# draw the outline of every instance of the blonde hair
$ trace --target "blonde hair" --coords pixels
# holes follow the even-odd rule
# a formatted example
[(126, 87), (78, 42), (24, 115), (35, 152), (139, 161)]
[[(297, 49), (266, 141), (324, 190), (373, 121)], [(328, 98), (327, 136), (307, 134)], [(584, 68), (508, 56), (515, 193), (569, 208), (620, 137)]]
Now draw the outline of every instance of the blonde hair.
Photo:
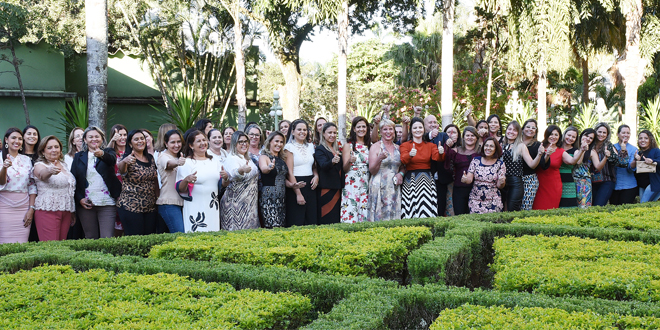
[(164, 137), (167, 132), (171, 130), (175, 130), (177, 129), (176, 125), (169, 123), (164, 123), (166, 124), (162, 124), (159, 128), (157, 137), (156, 141), (153, 146), (155, 151), (161, 152), (162, 151), (166, 149), (166, 142), (164, 141)]

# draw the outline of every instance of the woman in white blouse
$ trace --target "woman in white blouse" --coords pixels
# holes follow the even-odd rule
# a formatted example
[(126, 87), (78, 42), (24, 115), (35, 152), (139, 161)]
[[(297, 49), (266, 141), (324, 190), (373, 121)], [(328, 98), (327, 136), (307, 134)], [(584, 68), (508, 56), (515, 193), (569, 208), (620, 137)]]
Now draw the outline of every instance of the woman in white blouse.
[(23, 137), (21, 131), (17, 128), (9, 128), (5, 134), (2, 145), (2, 167), (0, 167), (0, 244), (4, 243), (27, 242), (34, 215), (37, 188), (31, 176), (32, 168), (31, 159), (27, 156), (19, 154), (23, 144)]
[(66, 239), (69, 227), (75, 224), (75, 206), (74, 197), (76, 180), (63, 162), (61, 142), (55, 136), (51, 135), (42, 139), (37, 150), (38, 158), (34, 168), (34, 176), (39, 193), (35, 202), (35, 223), (40, 241), (61, 240)]
[(226, 160), (224, 166), (226, 171), (229, 175), (229, 183), (221, 201), (221, 221), (222, 229), (231, 231), (236, 230), (258, 228), (260, 227), (258, 212), (258, 183), (259, 171), (256, 165), (252, 162), (248, 153), (249, 145), (249, 140), (248, 135), (243, 132), (238, 131), (233, 134), (230, 146), (229, 155)]
[(316, 168), (314, 166), (314, 156), (315, 150), (310, 138), (311, 133), (308, 125), (303, 119), (297, 119), (291, 124), (284, 153), (289, 172), (289, 181), (297, 183), (298, 188), (287, 189), (286, 202), (286, 226), (316, 225), (318, 221), (317, 198), (315, 190), (318, 184), (319, 180)]

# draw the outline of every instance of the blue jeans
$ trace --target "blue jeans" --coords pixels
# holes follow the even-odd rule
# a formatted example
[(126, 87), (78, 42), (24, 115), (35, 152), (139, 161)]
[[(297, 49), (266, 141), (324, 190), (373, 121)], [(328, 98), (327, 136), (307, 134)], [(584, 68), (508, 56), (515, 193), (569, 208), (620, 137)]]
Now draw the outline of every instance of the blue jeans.
[(644, 189), (645, 188), (640, 188), (640, 203), (641, 203), (652, 201), (657, 201), (660, 197), (660, 192), (654, 192), (651, 190), (651, 186), (650, 184)]
[(609, 200), (615, 187), (615, 182), (609, 181), (602, 181), (604, 182), (592, 183), (592, 206), (605, 206)]
[(174, 233), (179, 232), (184, 233), (184, 228), (182, 211), (182, 207), (177, 205), (158, 205), (158, 211), (161, 216), (169, 229), (170, 233)]

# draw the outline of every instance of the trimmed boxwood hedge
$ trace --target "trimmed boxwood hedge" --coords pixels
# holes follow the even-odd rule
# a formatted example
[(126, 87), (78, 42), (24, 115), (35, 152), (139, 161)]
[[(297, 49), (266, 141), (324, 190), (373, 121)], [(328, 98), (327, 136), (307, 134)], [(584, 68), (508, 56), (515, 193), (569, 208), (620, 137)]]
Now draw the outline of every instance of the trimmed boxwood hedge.
[(449, 329), (454, 330), (479, 328), (517, 330), (556, 329), (624, 329), (628, 328), (643, 329), (657, 329), (660, 325), (660, 319), (652, 317), (645, 317), (623, 316), (616, 314), (601, 315), (588, 310), (583, 312), (568, 312), (562, 309), (533, 307), (515, 307), (511, 309), (498, 306), (486, 307), (467, 304), (458, 308), (443, 310), (431, 326), (429, 330), (442, 330)]
[[(637, 301), (617, 301), (592, 298), (551, 297), (541, 294), (489, 291), (493, 275), (488, 266), (493, 260), (493, 242), (496, 237), (532, 235), (588, 237), (603, 240), (636, 241), (652, 244), (660, 243), (660, 236), (652, 230), (647, 231), (534, 224), (509, 223), (517, 218), (544, 215), (568, 215), (584, 210), (563, 210), (459, 216), (450, 218), (404, 220), (374, 223), (332, 225), (336, 229), (352, 232), (377, 227), (426, 226), (432, 231), (434, 239), (411, 253), (407, 261), (413, 284), (404, 288), (395, 282), (361, 276), (351, 277), (310, 273), (284, 268), (183, 260), (155, 260), (146, 257), (153, 246), (175, 240), (181, 234), (171, 234), (91, 240), (0, 245), (0, 271), (12, 273), (46, 264), (69, 265), (78, 272), (97, 268), (117, 273), (126, 272), (141, 274), (171, 273), (209, 282), (226, 282), (238, 290), (246, 288), (276, 293), (281, 292), (298, 293), (310, 298), (313, 308), (308, 318), (315, 321), (302, 327), (308, 329), (378, 329), (427, 328), (445, 308), (457, 308), (467, 303), (483, 306), (558, 308), (570, 312), (583, 312), (590, 310), (602, 315), (613, 313), (621, 315), (660, 317), (660, 307), (656, 304)], [(649, 207), (660, 204), (649, 203), (642, 205), (594, 208), (586, 212), (606, 213), (624, 209)], [(227, 235), (225, 231), (210, 235)], [(282, 231), (297, 230), (301, 228), (289, 228)]]
[(308, 228), (292, 231), (254, 231), (228, 234), (223, 236), (205, 235), (179, 237), (174, 241), (154, 246), (149, 255), (150, 257), (174, 260), (184, 259), (205, 261), (239, 263), (268, 266), (281, 265), (289, 268), (312, 272), (349, 276), (363, 275), (405, 281), (404, 264), (407, 256), (411, 251), (432, 238), (431, 232), (428, 227), (367, 228), (361, 231), (348, 232), (329, 227), (322, 228)]
[(160, 273), (153, 275), (142, 275), (127, 273), (118, 274), (98, 269), (75, 273), (71, 267), (49, 265), (0, 276), (0, 291), (2, 295), (0, 302), (0, 329), (28, 328), (69, 329), (198, 329), (206, 328), (223, 329), (295, 329), (305, 322), (312, 307), (310, 300), (298, 294), (286, 293), (272, 293), (247, 289), (238, 291), (226, 283), (208, 283), (184, 278), (179, 275)]

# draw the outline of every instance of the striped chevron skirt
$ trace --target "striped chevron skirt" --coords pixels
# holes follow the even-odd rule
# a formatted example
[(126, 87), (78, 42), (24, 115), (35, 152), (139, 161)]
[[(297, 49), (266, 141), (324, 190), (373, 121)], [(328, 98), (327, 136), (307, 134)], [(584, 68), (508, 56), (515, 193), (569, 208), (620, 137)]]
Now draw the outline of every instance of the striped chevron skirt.
[(429, 170), (414, 170), (406, 173), (402, 187), (402, 219), (411, 218), (425, 218), (437, 216), (437, 197), (436, 186), (432, 176)]

